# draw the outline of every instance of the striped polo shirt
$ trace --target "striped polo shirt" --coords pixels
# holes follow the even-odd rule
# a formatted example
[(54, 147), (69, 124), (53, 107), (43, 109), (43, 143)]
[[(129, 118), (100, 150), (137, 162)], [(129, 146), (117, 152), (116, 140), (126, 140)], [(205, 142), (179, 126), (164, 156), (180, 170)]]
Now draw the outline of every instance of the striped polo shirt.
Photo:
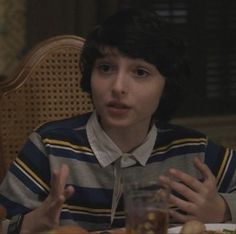
[(6, 207), (8, 218), (20, 213), (26, 213), (38, 207), (48, 195), (50, 188), (51, 171), (65, 163), (69, 166), (70, 173), (66, 185), (73, 185), (76, 193), (64, 203), (60, 218), (61, 224), (77, 224), (89, 230), (105, 229), (124, 226), (125, 217), (121, 181), (127, 178), (135, 180), (153, 180), (173, 166), (202, 180), (202, 175), (196, 170), (192, 163), (193, 158), (197, 156), (203, 159), (217, 178), (218, 189), (229, 205), (234, 223), (236, 219), (236, 177), (235, 173), (236, 163), (235, 152), (218, 145), (207, 139), (205, 135), (196, 131), (165, 123), (156, 123), (150, 131), (143, 144), (128, 154), (122, 153), (119, 149), (103, 131), (98, 122), (95, 113), (89, 113), (78, 116), (44, 124), (32, 133), (16, 159), (11, 166), (0, 188), (0, 203)]

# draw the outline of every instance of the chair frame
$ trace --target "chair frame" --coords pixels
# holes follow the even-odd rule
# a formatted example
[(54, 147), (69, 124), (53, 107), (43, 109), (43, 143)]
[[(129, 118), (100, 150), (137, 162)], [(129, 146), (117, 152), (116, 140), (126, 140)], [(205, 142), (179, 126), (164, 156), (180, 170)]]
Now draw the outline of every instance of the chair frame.
[[(84, 38), (73, 35), (60, 35), (45, 40), (41, 42), (31, 49), (26, 55), (13, 72), (12, 76), (11, 74), (6, 80), (0, 81), (0, 97), (7, 94), (9, 92), (15, 91), (16, 90), (22, 86), (27, 79), (27, 77), (32, 73), (28, 72), (33, 69), (31, 68), (35, 66), (39, 63), (39, 60), (41, 60), (47, 55), (47, 51), (52, 47), (56, 48), (59, 46), (64, 46), (64, 47), (73, 45), (76, 47), (82, 47), (84, 43), (85, 39), (82, 39)], [(33, 57), (32, 55), (37, 53), (38, 55), (37, 57)]]
[[(61, 51), (71, 51), (75, 54), (80, 52), (83, 46), (85, 40), (81, 37), (73, 35), (60, 35), (45, 40), (39, 43), (28, 52), (19, 63), (13, 72), (7, 79), (0, 81), (0, 113), (2, 109), (1, 106), (3, 102), (6, 110), (6, 102), (8, 96), (15, 95), (14, 92), (19, 92), (26, 82), (30, 80), (35, 68), (42, 62), (46, 60), (49, 53), (53, 53), (58, 51), (62, 54), (64, 53)], [(7, 168), (12, 160), (12, 156), (5, 158), (4, 153), (3, 142), (2, 135), (5, 135), (1, 132), (4, 126), (1, 126), (3, 119), (0, 119), (0, 178), (0, 182), (3, 177)], [(81, 108), (76, 106), (77, 109), (82, 109), (86, 112), (93, 109), (92, 102), (88, 104), (90, 101), (90, 97), (87, 93), (81, 94), (84, 97), (77, 102), (85, 102), (87, 106)], [(77, 92), (77, 88), (72, 89), (75, 90)], [(78, 69), (78, 73), (80, 73), (79, 68)], [(51, 119), (47, 120), (51, 122)], [(64, 95), (60, 93), (61, 96)], [(78, 91), (79, 93), (83, 92)], [(1, 112), (0, 115), (1, 118)]]

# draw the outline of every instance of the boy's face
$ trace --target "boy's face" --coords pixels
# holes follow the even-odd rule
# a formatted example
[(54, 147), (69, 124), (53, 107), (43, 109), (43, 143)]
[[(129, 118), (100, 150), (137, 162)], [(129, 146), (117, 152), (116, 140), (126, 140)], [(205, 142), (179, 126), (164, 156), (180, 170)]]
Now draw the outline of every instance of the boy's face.
[(153, 114), (157, 109), (165, 84), (165, 78), (160, 73), (155, 66), (141, 59), (135, 59), (127, 57), (115, 49), (107, 49), (105, 51), (105, 56), (96, 60), (92, 71), (91, 82), (92, 96), (96, 111), (100, 117), (101, 123), (104, 129), (119, 128), (129, 129), (142, 128), (148, 128)]

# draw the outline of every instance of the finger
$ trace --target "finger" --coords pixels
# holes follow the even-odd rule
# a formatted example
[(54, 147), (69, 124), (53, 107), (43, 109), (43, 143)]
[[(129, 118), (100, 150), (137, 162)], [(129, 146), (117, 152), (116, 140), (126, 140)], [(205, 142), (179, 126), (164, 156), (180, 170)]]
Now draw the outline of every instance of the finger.
[(196, 178), (180, 170), (172, 168), (172, 169), (169, 170), (169, 172), (173, 179), (173, 181), (175, 180), (180, 182), (184, 184), (189, 188), (191, 188), (195, 191), (197, 192), (201, 190), (202, 186), (202, 183)]
[[(198, 202), (200, 199), (199, 194), (194, 191), (190, 188), (184, 184), (177, 181), (172, 180), (168, 177), (164, 176), (160, 176), (160, 180), (162, 183), (166, 183), (172, 191), (176, 191), (172, 193), (175, 193), (170, 196), (170, 201), (174, 204), (178, 206), (183, 203), (179, 202), (182, 201), (184, 201), (183, 205), (184, 204), (186, 204), (185, 201), (187, 200), (191, 202)], [(178, 201), (178, 204), (176, 204), (177, 202)], [(177, 199), (172, 199), (175, 198)], [(178, 196), (178, 199), (177, 198)]]
[(199, 157), (195, 157), (193, 161), (195, 168), (198, 169), (203, 176), (205, 180), (210, 179), (211, 179), (215, 176), (213, 174), (207, 165), (204, 163), (203, 162)]
[(51, 187), (51, 193), (50, 191), (51, 196), (56, 197), (61, 195), (62, 194), (63, 194), (65, 187), (67, 178), (69, 173), (69, 169), (67, 165), (66, 164), (62, 164), (61, 168), (59, 170), (55, 170), (52, 172)]
[(50, 194), (53, 198), (57, 193), (58, 185), (58, 177), (59, 171), (57, 170), (53, 170), (52, 172), (51, 179), (51, 183), (50, 181), (51, 185)]
[(60, 169), (59, 178), (59, 184), (60, 192), (64, 191), (66, 183), (69, 173), (69, 169), (68, 165), (64, 164), (63, 163)]
[(55, 224), (59, 219), (59, 218), (63, 204), (64, 204), (65, 200), (72, 196), (74, 192), (74, 188), (73, 186), (69, 186), (64, 189), (63, 193), (58, 196), (54, 197), (49, 200), (52, 201), (48, 204), (50, 204), (50, 215), (52, 220), (54, 220)]
[(173, 190), (183, 198), (185, 198), (180, 200), (186, 200), (194, 202), (198, 202), (199, 198), (200, 200), (198, 192), (195, 191), (191, 188), (182, 183), (174, 181), (173, 180), (170, 186), (172, 190)]
[(169, 187), (171, 183), (171, 180), (169, 176), (161, 175), (160, 177), (159, 175), (158, 181), (164, 186), (165, 186)]
[(180, 212), (177, 210), (173, 210), (172, 208), (169, 212), (170, 216), (174, 218), (176, 220), (183, 223), (191, 220), (196, 219), (196, 217), (192, 215), (184, 214)]
[(66, 189), (64, 191), (64, 195), (65, 199), (67, 199), (71, 197), (74, 193), (74, 187), (70, 185), (71, 186), (66, 187)]
[(53, 210), (51, 211), (55, 211), (61, 209), (61, 208), (65, 201), (65, 196), (63, 195), (61, 195), (57, 197), (57, 199), (51, 201), (50, 208)]
[(65, 196), (63, 195), (60, 196), (55, 199), (50, 199), (50, 202), (46, 205), (48, 205), (47, 210), (48, 210), (47, 214), (50, 219), (52, 222), (52, 223), (57, 224), (59, 220), (60, 215), (62, 207), (62, 204), (63, 206), (65, 200)]
[(193, 201), (186, 200), (179, 197), (175, 195), (171, 194), (169, 200), (171, 204), (175, 207), (177, 207), (185, 212), (190, 214), (194, 214), (196, 212), (197, 208), (197, 204)]

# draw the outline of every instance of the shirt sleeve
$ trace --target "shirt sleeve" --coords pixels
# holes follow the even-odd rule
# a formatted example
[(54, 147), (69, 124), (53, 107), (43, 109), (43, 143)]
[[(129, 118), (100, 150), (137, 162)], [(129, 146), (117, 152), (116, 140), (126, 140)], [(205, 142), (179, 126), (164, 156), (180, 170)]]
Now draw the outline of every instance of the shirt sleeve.
[(16, 215), (20, 214), (24, 214), (38, 207), (41, 203), (47, 196), (49, 192), (50, 179), (50, 175), (49, 162), (45, 148), (40, 136), (38, 133), (34, 132), (30, 136), (28, 140), (20, 152), (18, 157), (14, 160), (9, 169), (0, 187), (0, 204), (6, 208), (7, 214), (7, 218), (11, 219), (10, 218)]
[(236, 153), (234, 150), (218, 145), (211, 141), (209, 141), (206, 150), (205, 157), (205, 161), (206, 163), (212, 171), (216, 178), (217, 186), (218, 191), (225, 200), (230, 210), (232, 219), (231, 221), (234, 223), (236, 222)]

